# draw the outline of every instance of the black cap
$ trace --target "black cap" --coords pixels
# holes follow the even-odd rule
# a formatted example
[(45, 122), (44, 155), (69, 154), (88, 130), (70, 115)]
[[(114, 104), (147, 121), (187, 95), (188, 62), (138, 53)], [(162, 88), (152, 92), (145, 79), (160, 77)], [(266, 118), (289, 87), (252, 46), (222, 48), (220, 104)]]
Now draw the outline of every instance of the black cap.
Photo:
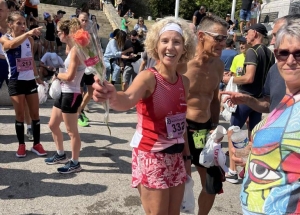
[(240, 42), (246, 42), (246, 38), (242, 36), (238, 38), (237, 41)]
[(61, 10), (59, 10), (58, 9), (57, 14), (66, 14), (66, 12)]
[(136, 30), (132, 30), (130, 34), (130, 35), (134, 36), (137, 36), (138, 34)]
[(252, 25), (244, 31), (246, 31), (246, 32), (251, 29), (256, 31), (260, 33), (265, 36), (267, 36), (268, 32), (266, 28), (263, 24), (259, 23)]

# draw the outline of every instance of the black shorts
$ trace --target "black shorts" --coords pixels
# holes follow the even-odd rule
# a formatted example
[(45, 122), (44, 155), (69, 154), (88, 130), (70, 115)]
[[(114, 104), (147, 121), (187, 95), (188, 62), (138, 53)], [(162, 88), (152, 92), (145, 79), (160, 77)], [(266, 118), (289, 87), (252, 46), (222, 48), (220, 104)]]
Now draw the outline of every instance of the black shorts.
[(32, 94), (37, 93), (37, 85), (35, 79), (31, 80), (9, 80), (8, 85), (9, 96), (26, 95), (28, 95)]
[(62, 46), (62, 43), (58, 37), (56, 37), (56, 42), (57, 46)]
[(45, 39), (46, 40), (52, 42), (56, 41), (55, 40), (55, 35), (53, 34), (46, 34)]
[(81, 93), (62, 93), (60, 98), (55, 100), (54, 102), (54, 106), (60, 109), (61, 109), (62, 113), (77, 113), (77, 111), (82, 101), (82, 97)]
[(34, 17), (38, 17), (38, 9), (37, 8), (33, 8), (26, 6), (25, 7), (25, 15), (26, 13), (27, 17), (31, 17), (30, 16), (31, 11)]
[(84, 87), (84, 85), (93, 85), (94, 81), (94, 74), (92, 74), (88, 75), (84, 74), (81, 80), (80, 87)]
[(47, 74), (45, 77), (49, 77), (54, 75), (55, 72), (47, 69), (46, 68)]
[(6, 82), (7, 86), (8, 84), (8, 78), (9, 70), (7, 62), (5, 59), (1, 59), (0, 57), (0, 69), (1, 67), (0, 74), (0, 90), (1, 88), (3, 83)]
[[(193, 157), (192, 162), (195, 166), (205, 168), (205, 167), (199, 164), (199, 157), (201, 152), (203, 148), (199, 148), (204, 146), (206, 142), (206, 135), (210, 132), (211, 128), (211, 120), (210, 120), (205, 123), (198, 123), (187, 119), (187, 133), (190, 152)], [(218, 166), (212, 166), (214, 167), (206, 168), (206, 183), (205, 188), (207, 193), (212, 194), (217, 194), (222, 192), (222, 183), (224, 180), (224, 173), (220, 167)], [(200, 140), (201, 144), (195, 144), (194, 140), (193, 135), (196, 131), (202, 131), (198, 133), (200, 134), (199, 135), (204, 137)]]

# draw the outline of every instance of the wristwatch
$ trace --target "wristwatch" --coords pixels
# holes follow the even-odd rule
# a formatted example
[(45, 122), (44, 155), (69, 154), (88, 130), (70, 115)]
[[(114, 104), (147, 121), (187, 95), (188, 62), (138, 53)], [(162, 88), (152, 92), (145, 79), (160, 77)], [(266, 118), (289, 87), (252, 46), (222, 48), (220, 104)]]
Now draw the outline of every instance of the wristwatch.
[(191, 160), (193, 159), (193, 156), (191, 155), (186, 156), (184, 155), (183, 157), (184, 161)]
[(40, 78), (40, 76), (38, 75), (33, 77), (36, 79)]
[(54, 74), (56, 78), (57, 78), (57, 77), (59, 73), (57, 70)]

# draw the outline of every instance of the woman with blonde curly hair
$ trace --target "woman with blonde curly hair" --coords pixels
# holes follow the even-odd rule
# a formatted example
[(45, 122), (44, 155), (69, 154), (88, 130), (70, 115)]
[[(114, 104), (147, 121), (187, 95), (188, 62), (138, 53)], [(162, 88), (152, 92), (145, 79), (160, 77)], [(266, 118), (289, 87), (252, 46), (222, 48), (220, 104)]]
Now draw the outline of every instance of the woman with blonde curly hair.
[[(82, 101), (82, 97), (80, 89), (80, 82), (85, 70), (85, 66), (82, 64), (77, 55), (77, 49), (74, 45), (72, 35), (74, 33), (81, 28), (80, 23), (77, 18), (73, 18), (72, 20), (60, 21), (57, 26), (58, 37), (62, 42), (67, 44), (70, 50), (64, 63), (65, 65), (65, 71), (56, 72), (54, 78), (61, 80), (61, 84), (62, 92), (60, 98), (55, 100), (54, 103), (49, 124), (56, 147), (57, 151), (53, 156), (44, 160), (48, 164), (62, 164), (66, 163), (64, 166), (57, 169), (58, 173), (69, 173), (81, 171), (80, 163), (78, 161), (81, 145), (81, 141), (78, 130), (77, 121), (78, 116), (77, 114), (77, 110)], [(62, 121), (64, 121), (68, 135), (69, 135), (71, 140), (72, 156), (71, 160), (68, 160), (64, 151), (63, 142), (63, 135), (59, 126)]]
[(180, 215), (180, 206), (183, 196), (184, 190), (184, 186), (187, 176), (191, 174), (191, 167), (189, 147), (186, 138), (185, 123), (187, 106), (186, 99), (188, 93), (189, 83), (188, 79), (178, 73), (176, 68), (179, 62), (186, 62), (194, 56), (195, 50), (195, 42), (193, 34), (185, 20), (168, 17), (154, 24), (148, 34), (145, 43), (147, 53), (153, 58), (160, 62), (154, 67), (143, 71), (138, 74), (129, 88), (124, 92), (117, 92), (113, 85), (107, 82), (101, 87), (97, 78), (94, 86), (94, 100), (98, 102), (102, 102), (108, 99), (112, 108), (116, 110), (125, 111), (136, 105), (138, 117), (138, 122), (136, 131), (130, 144), (133, 148), (132, 155), (132, 187), (138, 188), (143, 207), (146, 214)]

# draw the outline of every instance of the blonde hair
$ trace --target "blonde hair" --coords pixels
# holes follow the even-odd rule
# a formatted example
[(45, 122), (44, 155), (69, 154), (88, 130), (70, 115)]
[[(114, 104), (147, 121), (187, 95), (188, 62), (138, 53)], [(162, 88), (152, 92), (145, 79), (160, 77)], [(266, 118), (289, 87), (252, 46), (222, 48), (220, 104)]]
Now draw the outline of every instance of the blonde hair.
[(181, 28), (183, 32), (183, 36), (184, 48), (185, 52), (181, 57), (178, 63), (187, 62), (194, 57), (195, 53), (196, 41), (194, 34), (189, 27), (188, 23), (184, 20), (179, 18), (177, 19), (173, 17), (167, 17), (163, 19), (162, 19), (154, 24), (152, 26), (147, 35), (146, 39), (144, 43), (145, 45), (145, 49), (149, 56), (157, 60), (159, 60), (159, 58), (158, 54), (156, 50), (157, 46), (160, 36), (159, 34), (163, 27), (169, 23), (173, 23), (178, 24)]
[(58, 24), (59, 29), (67, 35), (75, 33), (75, 32), (81, 28), (81, 25), (78, 19), (76, 18), (72, 18), (71, 20), (67, 20), (59, 21)]

